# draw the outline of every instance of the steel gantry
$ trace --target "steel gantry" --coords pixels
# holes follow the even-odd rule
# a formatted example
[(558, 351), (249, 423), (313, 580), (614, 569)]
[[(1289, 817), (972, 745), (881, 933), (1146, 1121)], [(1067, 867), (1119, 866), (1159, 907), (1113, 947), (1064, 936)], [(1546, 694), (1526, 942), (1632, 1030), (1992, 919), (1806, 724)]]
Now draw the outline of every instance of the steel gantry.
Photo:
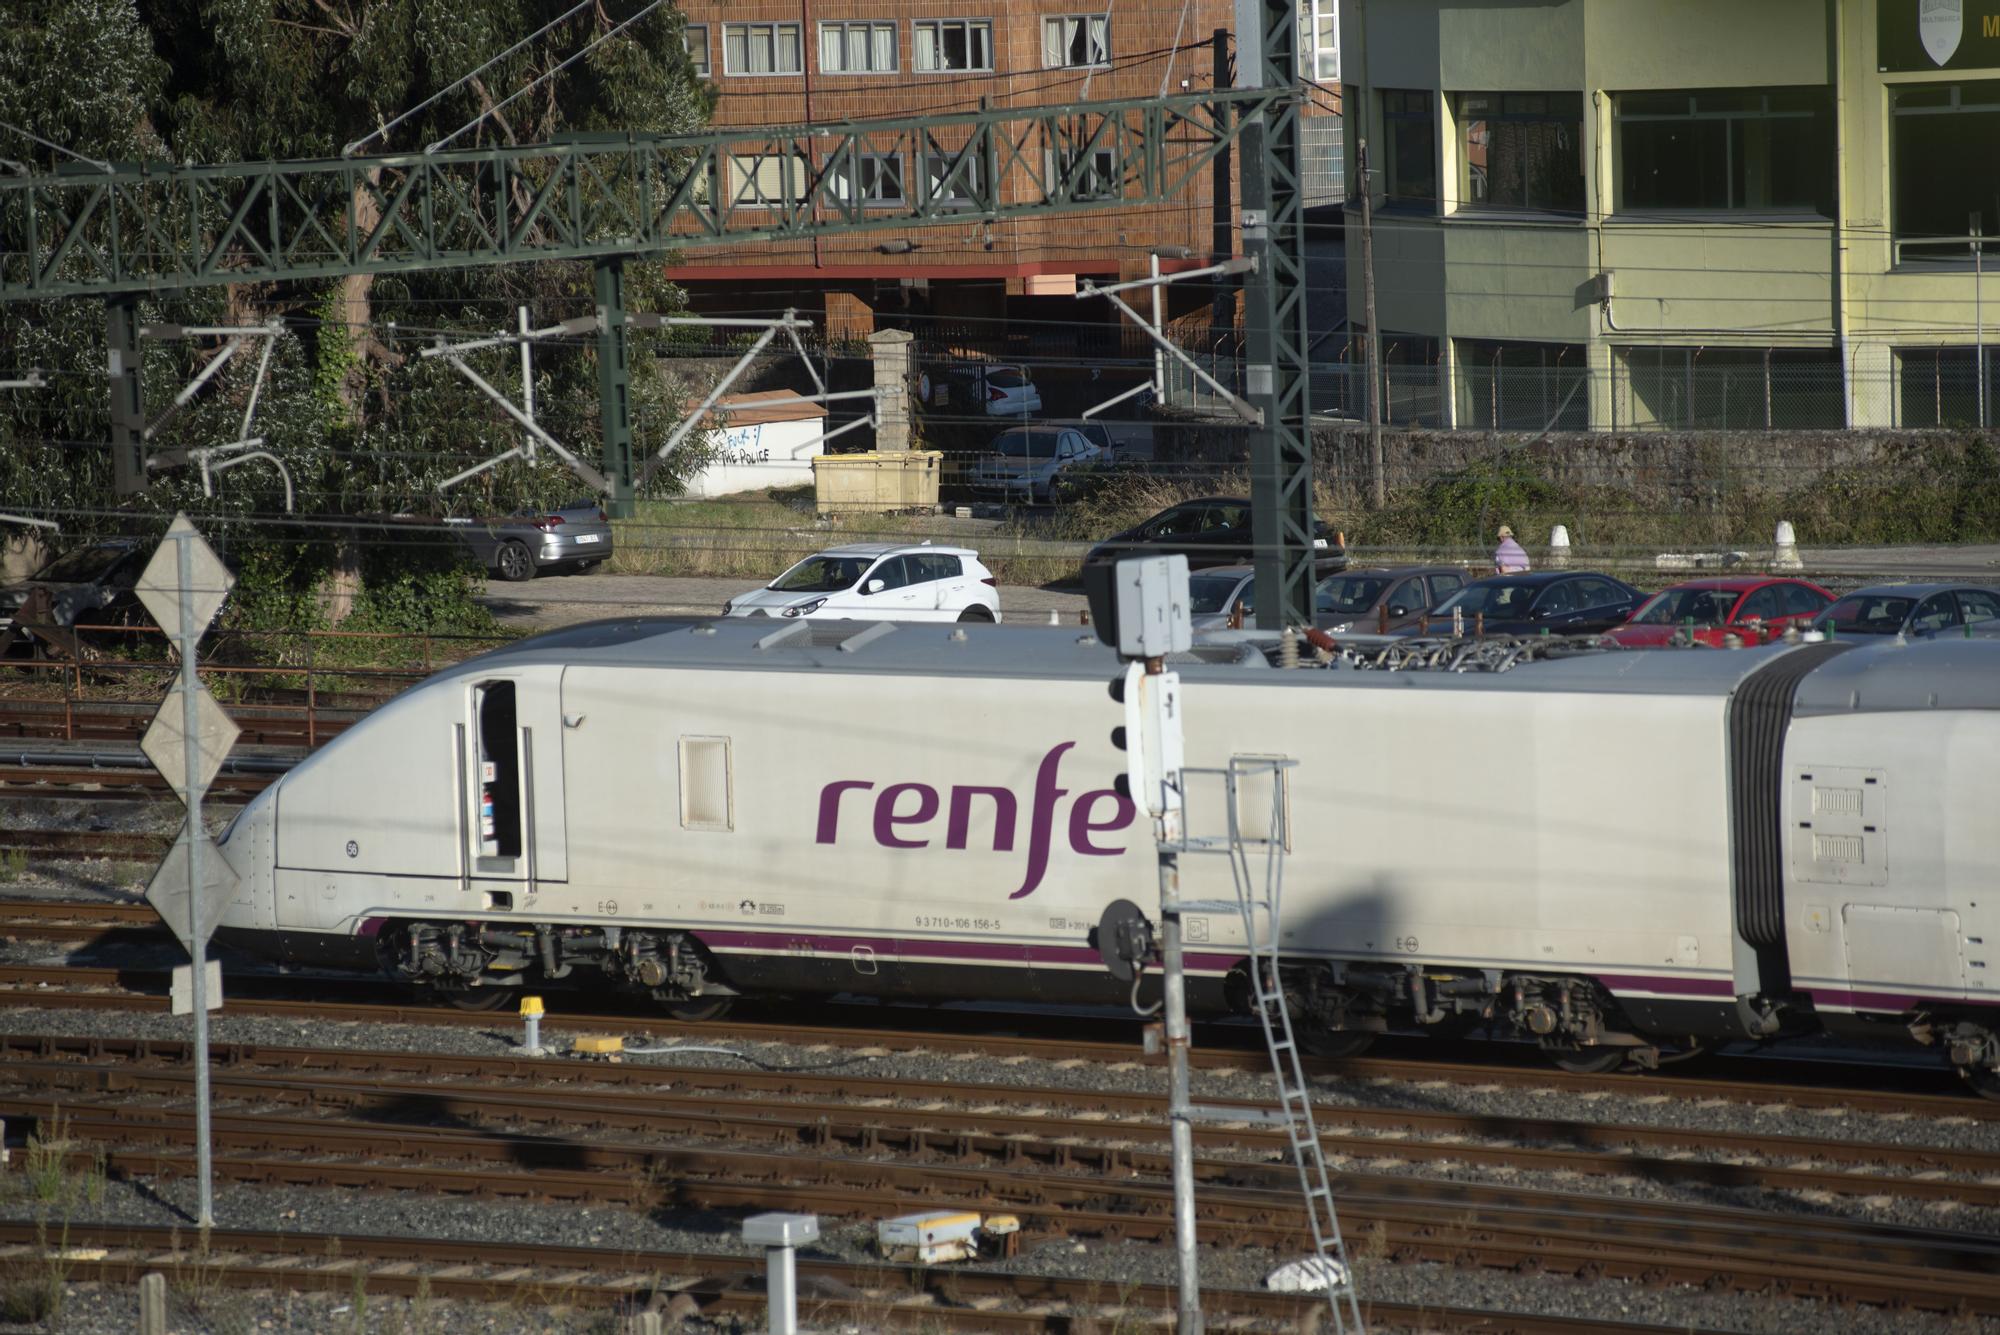
[[(1263, 28), (1262, 45), (1241, 55), (1242, 86), (1169, 96), (673, 136), (583, 135), (559, 143), (326, 160), (215, 165), (130, 164), (0, 179), (0, 301), (95, 296), (107, 302), (115, 484), (122, 495), (146, 486), (135, 300), (143, 293), (257, 281), (290, 281), (551, 260), (588, 261), (595, 265), (606, 493), (618, 509), (629, 506), (636, 471), (630, 417), (622, 266), (695, 248), (1159, 204), (1187, 196), (1242, 141), (1245, 247), (1258, 261), (1245, 280), (1250, 392), (1264, 419), (1250, 429), (1260, 580), (1283, 596), (1257, 600), (1260, 625), (1311, 618), (1311, 489), (1297, 116), (1296, 31), (1292, 0), (1242, 0)], [(910, 166), (900, 199), (862, 188), (862, 162), (891, 155)]]

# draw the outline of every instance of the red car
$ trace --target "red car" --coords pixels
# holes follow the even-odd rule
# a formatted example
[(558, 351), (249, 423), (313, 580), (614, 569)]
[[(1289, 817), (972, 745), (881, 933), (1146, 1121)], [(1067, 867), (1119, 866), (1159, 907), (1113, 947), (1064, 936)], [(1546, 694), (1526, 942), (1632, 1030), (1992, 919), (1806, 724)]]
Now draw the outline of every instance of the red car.
[(1835, 599), (1828, 591), (1807, 581), (1754, 575), (1687, 581), (1662, 591), (1643, 604), (1626, 623), (1607, 633), (1610, 639), (1626, 647), (1652, 647), (1668, 645), (1678, 633), (1691, 632), (1693, 642), (1721, 648), (1726, 634), (1736, 633), (1746, 645), (1764, 643), (1781, 635), (1786, 626), (1796, 621), (1801, 628)]

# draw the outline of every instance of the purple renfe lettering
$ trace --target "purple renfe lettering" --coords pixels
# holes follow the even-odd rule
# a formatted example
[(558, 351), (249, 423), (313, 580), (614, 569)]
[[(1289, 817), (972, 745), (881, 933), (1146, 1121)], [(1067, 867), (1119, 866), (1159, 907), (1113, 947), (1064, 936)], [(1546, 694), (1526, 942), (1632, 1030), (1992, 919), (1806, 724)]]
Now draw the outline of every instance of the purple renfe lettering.
[(831, 844), (836, 841), (839, 803), (841, 795), (847, 789), (869, 790), (875, 786), (871, 781), (836, 781), (825, 786), (822, 791), (819, 807), (816, 843)]
[[(938, 793), (933, 787), (919, 783), (901, 783), (882, 789), (875, 806), (873, 832), (877, 843), (885, 847), (906, 848), (919, 848), (928, 846), (928, 839), (902, 839), (895, 834), (894, 827), (901, 825), (915, 825), (927, 822), (937, 814), (939, 803)], [(897, 815), (894, 809), (898, 799), (904, 792), (915, 792), (918, 796), (917, 809), (910, 815)]]
[(1045, 874), (1049, 857), (1054, 808), (1068, 790), (1056, 786), (1057, 773), (1062, 756), (1076, 744), (1064, 741), (1051, 749), (1038, 767), (1033, 798), (1027, 868), (1023, 885), (1008, 897), (1018, 899), (1027, 896), (1037, 888)]
[(951, 790), (947, 835), (947, 849), (966, 850), (969, 832), (971, 799), (974, 794), (989, 796), (994, 800), (994, 851), (1013, 851), (1017, 804), (1015, 795), (1007, 788), (955, 785)]
[[(1069, 836), (1072, 849), (1077, 853), (1094, 856), (1115, 856), (1125, 852), (1124, 847), (1100, 847), (1091, 842), (1090, 835), (1093, 831), (1109, 833), (1127, 828), (1133, 823), (1136, 813), (1135, 805), (1112, 788), (1084, 792), (1073, 805), (1069, 822)], [(1108, 798), (1114, 805), (1114, 812), (1108, 821), (1091, 821), (1090, 810), (1100, 801)]]

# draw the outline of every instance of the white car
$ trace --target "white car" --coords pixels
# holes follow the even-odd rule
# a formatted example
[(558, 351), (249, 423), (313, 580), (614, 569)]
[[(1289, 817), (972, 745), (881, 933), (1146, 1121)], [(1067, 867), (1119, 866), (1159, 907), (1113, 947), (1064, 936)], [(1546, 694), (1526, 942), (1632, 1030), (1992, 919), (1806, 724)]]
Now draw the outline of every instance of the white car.
[(725, 616), (953, 622), (999, 622), (1000, 616), (997, 582), (972, 549), (954, 547), (871, 543), (834, 547), (801, 560), (766, 587), (733, 598), (722, 608)]
[(975, 408), (990, 416), (1025, 418), (1042, 410), (1042, 399), (1028, 369), (1024, 366), (975, 363), (950, 367), (941, 372), (933, 386), (932, 401), (939, 406), (958, 408)]
[(1071, 469), (1112, 463), (1112, 452), (1073, 427), (1018, 427), (997, 434), (971, 472), (970, 485), (975, 492), (999, 494), (1003, 499), (1046, 504), (1058, 498), (1058, 478)]

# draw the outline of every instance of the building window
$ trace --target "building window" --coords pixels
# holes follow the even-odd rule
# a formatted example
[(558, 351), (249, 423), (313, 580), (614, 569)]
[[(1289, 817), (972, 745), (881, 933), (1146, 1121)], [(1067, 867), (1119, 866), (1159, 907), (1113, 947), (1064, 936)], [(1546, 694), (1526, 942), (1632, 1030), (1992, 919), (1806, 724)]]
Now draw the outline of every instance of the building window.
[(707, 79), (711, 75), (708, 36), (708, 27), (704, 25), (688, 25), (683, 28), (682, 38), (685, 49), (698, 78)]
[(1947, 260), (1970, 263), (1971, 243), (1966, 239), (1975, 226), (1982, 235), (2000, 234), (2000, 196), (1994, 192), (1992, 166), (2000, 152), (2000, 81), (1962, 84), (1926, 84), (1894, 88), (1891, 164), (1892, 223), (1898, 263)]
[(916, 72), (957, 71), (989, 71), (993, 70), (992, 23), (986, 20), (922, 20), (913, 24), (913, 62)]
[(842, 201), (857, 200), (865, 206), (902, 204), (904, 200), (902, 161), (898, 155), (859, 154), (843, 157), (833, 165), (830, 173), (835, 196)]
[(1424, 91), (1383, 90), (1381, 94), (1384, 145), (1380, 163), (1373, 164), (1382, 174), (1383, 194), (1387, 202), (1434, 204), (1438, 197), (1435, 106), (1432, 94)]
[(786, 75), (802, 73), (801, 29), (798, 23), (727, 23), (723, 25), (725, 48), (725, 73), (729, 75)]
[[(1963, 429), (1979, 426), (1982, 403), (1975, 348), (1968, 346), (1950, 347), (1906, 348), (1897, 350), (1899, 402), (1897, 420), (1901, 427)], [(1987, 349), (1984, 408), (1988, 425), (2000, 417), (2000, 357), (1994, 349)]]
[(797, 206), (804, 198), (807, 175), (805, 160), (797, 154), (790, 156), (789, 181), (785, 169), (787, 158), (779, 153), (730, 155), (728, 170), (731, 205), (746, 207), (766, 207)]
[(1043, 44), (1044, 68), (1101, 66), (1109, 63), (1109, 14), (1046, 16), (1043, 21)]
[(975, 207), (983, 195), (984, 163), (976, 153), (966, 152), (959, 154), (930, 154), (925, 156), (925, 179), (926, 201), (959, 209)]
[(1618, 209), (1672, 209), (1805, 211), (1833, 217), (1833, 164), (1835, 137), (1830, 95), (1824, 87), (1617, 94), (1614, 102), (1618, 159)]
[(1462, 198), (1469, 207), (1521, 209), (1582, 214), (1585, 204), (1581, 93), (1467, 93), (1458, 95), (1458, 116), (1465, 176)]
[(1614, 363), (1613, 395), (1620, 405), (1617, 426), (1687, 429), (1842, 429), (1846, 423), (1845, 390), (1839, 353), (1834, 349), (1634, 347), (1618, 350), (1622, 368)]
[(1455, 339), (1457, 361), (1458, 427), (1507, 430), (1586, 430), (1589, 406), (1587, 359), (1584, 346), (1568, 344)]
[(1309, 81), (1338, 84), (1340, 77), (1338, 0), (1300, 0), (1300, 36), (1299, 45), (1301, 77)]
[(895, 72), (898, 68), (896, 25), (892, 22), (839, 22), (820, 24), (820, 71), (831, 74), (874, 73)]
[(1047, 163), (1050, 174), (1050, 194), (1055, 196), (1067, 191), (1067, 198), (1078, 200), (1115, 198), (1121, 193), (1115, 153), (1109, 149), (1087, 150), (1060, 150), (1050, 152)]

